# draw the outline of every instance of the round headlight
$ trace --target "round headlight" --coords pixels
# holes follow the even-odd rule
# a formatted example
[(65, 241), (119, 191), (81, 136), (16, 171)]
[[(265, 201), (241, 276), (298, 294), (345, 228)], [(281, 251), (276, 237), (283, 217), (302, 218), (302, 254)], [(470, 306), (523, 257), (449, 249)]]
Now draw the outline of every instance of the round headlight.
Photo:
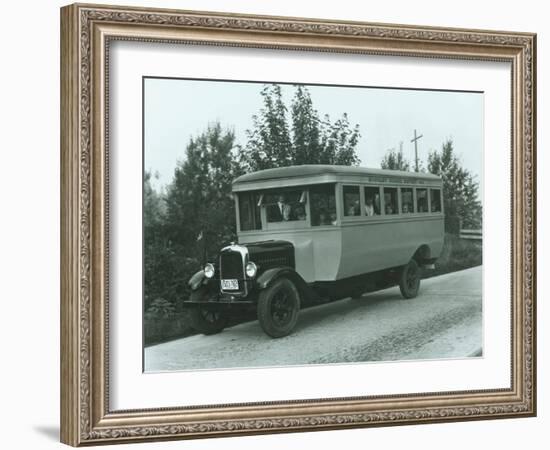
[(253, 278), (256, 276), (257, 272), (257, 267), (255, 263), (253, 262), (248, 262), (245, 269), (246, 273), (246, 274), (249, 278)]
[(214, 276), (215, 272), (214, 266), (210, 263), (207, 263), (204, 267), (204, 273), (206, 277), (210, 279), (211, 278)]

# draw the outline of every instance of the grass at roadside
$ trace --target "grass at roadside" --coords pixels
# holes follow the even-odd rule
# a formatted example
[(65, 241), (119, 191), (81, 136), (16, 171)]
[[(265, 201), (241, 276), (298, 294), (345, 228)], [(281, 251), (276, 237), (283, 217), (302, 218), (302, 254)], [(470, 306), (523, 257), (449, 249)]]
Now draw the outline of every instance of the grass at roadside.
[(431, 270), (425, 271), (425, 277), (432, 277), (473, 267), (478, 266), (482, 264), (482, 241), (463, 239), (455, 235), (446, 233), (444, 240), (444, 244), (442, 252), (435, 264), (435, 270)]

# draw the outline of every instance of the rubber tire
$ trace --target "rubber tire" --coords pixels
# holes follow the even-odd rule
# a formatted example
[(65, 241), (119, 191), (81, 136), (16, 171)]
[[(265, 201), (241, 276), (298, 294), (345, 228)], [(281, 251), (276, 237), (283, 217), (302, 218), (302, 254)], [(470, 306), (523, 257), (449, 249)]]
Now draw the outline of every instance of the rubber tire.
[[(196, 331), (205, 335), (212, 335), (221, 332), (227, 324), (228, 318), (227, 314), (223, 311), (216, 311), (211, 309), (209, 310), (197, 305), (190, 310), (190, 315), (191, 325)], [(207, 294), (205, 289), (199, 287), (199, 289), (191, 293), (191, 301), (201, 301)], [(210, 320), (205, 314), (211, 312)]]
[[(416, 297), (418, 293), (420, 285), (421, 273), (420, 268), (415, 260), (411, 259), (403, 268), (400, 275), (399, 280), (399, 285), (402, 296), (406, 299), (410, 299)], [(415, 282), (411, 283), (411, 277), (414, 277), (414, 281)]]
[[(286, 336), (290, 334), (294, 328), (297, 322), (300, 308), (300, 296), (296, 287), (292, 281), (284, 277), (278, 279), (265, 289), (260, 292), (257, 308), (258, 319), (263, 330), (266, 334), (273, 338), (278, 338)], [(286, 291), (292, 307), (291, 316), (288, 322), (283, 325), (276, 323), (272, 315), (272, 303), (275, 297), (281, 290)]]

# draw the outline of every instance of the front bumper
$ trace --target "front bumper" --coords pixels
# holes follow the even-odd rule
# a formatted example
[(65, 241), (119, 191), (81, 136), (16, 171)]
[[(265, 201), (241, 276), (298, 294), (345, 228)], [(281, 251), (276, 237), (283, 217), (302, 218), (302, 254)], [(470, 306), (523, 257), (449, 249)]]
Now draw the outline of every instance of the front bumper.
[(195, 300), (194, 302), (191, 298), (183, 300), (183, 304), (188, 306), (193, 305), (247, 305), (255, 304), (256, 300), (255, 296), (250, 294), (246, 297), (228, 294), (226, 293), (212, 293), (212, 294), (200, 300)]

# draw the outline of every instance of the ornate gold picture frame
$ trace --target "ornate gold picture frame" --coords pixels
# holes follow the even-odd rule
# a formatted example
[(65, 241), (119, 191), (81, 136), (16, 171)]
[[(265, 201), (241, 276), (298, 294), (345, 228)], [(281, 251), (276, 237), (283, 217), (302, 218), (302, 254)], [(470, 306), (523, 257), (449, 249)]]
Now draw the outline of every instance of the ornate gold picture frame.
[[(438, 422), (532, 416), (536, 414), (536, 160), (536, 129), (535, 100), (536, 78), (536, 35), (528, 33), (440, 28), (248, 15), (75, 4), (61, 10), (61, 441), (73, 446), (167, 439), (178, 439)], [(113, 410), (110, 405), (109, 362), (109, 182), (109, 66), (110, 46), (115, 40), (154, 43), (322, 52), (418, 58), (418, 65), (430, 58), (469, 61), (509, 62), (511, 69), (511, 184), (502, 188), (511, 190), (511, 299), (511, 324), (510, 387), (492, 389), (363, 396), (299, 400), (241, 402), (200, 406), (186, 405), (130, 410)]]

